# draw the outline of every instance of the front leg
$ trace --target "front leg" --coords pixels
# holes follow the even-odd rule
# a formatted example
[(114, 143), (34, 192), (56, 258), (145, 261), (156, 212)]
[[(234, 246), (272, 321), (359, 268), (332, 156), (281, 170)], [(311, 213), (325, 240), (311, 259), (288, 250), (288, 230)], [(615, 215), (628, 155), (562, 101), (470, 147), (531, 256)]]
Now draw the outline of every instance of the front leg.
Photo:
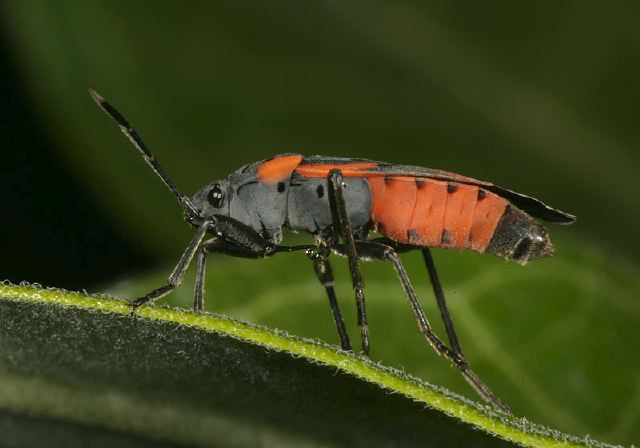
[[(245, 246), (217, 238), (212, 238), (204, 243), (198, 255), (196, 279), (194, 291), (194, 312), (202, 312), (204, 309), (204, 294), (205, 276), (206, 258), (209, 253), (218, 253), (236, 257), (254, 259), (268, 257), (278, 252), (289, 253), (299, 251), (311, 251), (317, 247), (313, 245), (283, 246), (271, 246), (267, 240), (249, 246)], [(258, 242), (261, 236), (251, 235), (253, 241)], [(267, 246), (271, 247), (268, 252), (263, 249)]]
[(269, 255), (273, 253), (265, 254), (265, 252), (257, 247), (251, 247), (243, 246), (229, 242), (223, 239), (213, 238), (205, 242), (198, 255), (197, 262), (196, 280), (194, 291), (194, 312), (202, 312), (204, 309), (204, 293), (206, 258), (209, 253), (217, 253), (244, 258), (261, 258)]
[(146, 295), (135, 300), (131, 304), (132, 309), (131, 314), (135, 315), (136, 310), (141, 306), (156, 300), (165, 296), (182, 284), (182, 282), (187, 269), (198, 247), (211, 226), (211, 222), (205, 221), (198, 229), (196, 233), (184, 252), (169, 278), (167, 284), (155, 289)]
[[(214, 229), (223, 243), (228, 249), (227, 253), (231, 255), (244, 256), (255, 258), (268, 256), (275, 252), (277, 248), (269, 241), (264, 238), (257, 232), (248, 226), (239, 222), (235, 219), (220, 215), (216, 215), (204, 222), (197, 230), (195, 235), (183, 254), (170, 276), (167, 284), (155, 289), (144, 296), (132, 301), (132, 315), (141, 306), (166, 296), (181, 284), (187, 269), (206, 233)], [(201, 253), (198, 257), (198, 278), (195, 285), (202, 290), (203, 283), (205, 255)], [(194, 309), (198, 310), (202, 307), (198, 304), (203, 300), (196, 297)]]

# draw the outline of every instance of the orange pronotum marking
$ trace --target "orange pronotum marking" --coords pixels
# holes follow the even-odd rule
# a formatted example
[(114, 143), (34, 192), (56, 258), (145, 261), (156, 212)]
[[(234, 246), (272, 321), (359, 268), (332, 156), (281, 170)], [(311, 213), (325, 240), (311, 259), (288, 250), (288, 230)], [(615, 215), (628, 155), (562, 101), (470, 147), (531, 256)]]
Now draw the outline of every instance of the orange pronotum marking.
[(299, 165), (303, 158), (301, 155), (291, 155), (287, 156), (280, 156), (262, 163), (258, 168), (258, 179), (263, 182), (268, 183), (275, 183), (281, 181), (290, 177), (293, 170)]

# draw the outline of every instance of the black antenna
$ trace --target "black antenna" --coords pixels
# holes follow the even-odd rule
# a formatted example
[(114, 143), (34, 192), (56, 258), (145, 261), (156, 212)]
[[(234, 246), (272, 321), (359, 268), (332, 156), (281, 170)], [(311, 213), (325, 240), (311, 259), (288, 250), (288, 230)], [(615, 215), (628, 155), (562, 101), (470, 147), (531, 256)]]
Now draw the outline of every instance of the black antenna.
[(169, 176), (167, 175), (162, 167), (147, 147), (138, 133), (118, 111), (93, 89), (89, 89), (89, 94), (99, 107), (109, 116), (117, 122), (121, 130), (125, 135), (139, 151), (146, 162), (168, 188), (177, 196), (179, 201), (182, 206), (195, 216), (199, 216), (200, 214), (189, 198), (182, 194)]

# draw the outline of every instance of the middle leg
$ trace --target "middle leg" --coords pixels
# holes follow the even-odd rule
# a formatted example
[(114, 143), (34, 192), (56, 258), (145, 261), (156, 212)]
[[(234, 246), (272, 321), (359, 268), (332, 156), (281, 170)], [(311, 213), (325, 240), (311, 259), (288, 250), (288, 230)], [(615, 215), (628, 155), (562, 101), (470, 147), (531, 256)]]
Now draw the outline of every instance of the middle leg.
[(334, 169), (329, 172), (328, 178), (329, 202), (335, 229), (342, 237), (345, 248), (345, 254), (348, 259), (349, 269), (355, 294), (357, 311), (357, 321), (361, 331), (362, 347), (362, 355), (369, 357), (370, 349), (369, 334), (365, 303), (364, 286), (359, 264), (359, 257), (357, 251), (352, 227), (348, 216), (345, 198), (343, 178), (340, 170)]
[(272, 255), (277, 252), (290, 252), (309, 249), (315, 247), (310, 245), (296, 246), (275, 246), (271, 252), (266, 252), (259, 246), (245, 246), (217, 238), (213, 238), (206, 241), (202, 246), (198, 254), (197, 261), (196, 279), (194, 290), (194, 302), (193, 306), (195, 312), (202, 312), (204, 309), (204, 296), (206, 259), (208, 254), (213, 253), (217, 253), (236, 257), (253, 259), (267, 257)]

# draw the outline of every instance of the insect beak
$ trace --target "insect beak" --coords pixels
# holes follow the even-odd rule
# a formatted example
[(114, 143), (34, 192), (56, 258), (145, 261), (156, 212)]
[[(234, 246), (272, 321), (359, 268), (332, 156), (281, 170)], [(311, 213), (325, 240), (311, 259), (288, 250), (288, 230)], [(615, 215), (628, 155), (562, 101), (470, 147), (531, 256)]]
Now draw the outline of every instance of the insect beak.
[(187, 208), (185, 208), (183, 216), (184, 216), (184, 220), (192, 226), (196, 227), (200, 227), (204, 222), (204, 218), (199, 214), (195, 214), (194, 212)]
[(189, 210), (185, 210), (184, 218), (187, 223), (193, 227), (199, 228), (206, 225), (208, 233), (216, 233), (216, 221), (215, 217), (204, 217), (199, 214), (195, 214)]

